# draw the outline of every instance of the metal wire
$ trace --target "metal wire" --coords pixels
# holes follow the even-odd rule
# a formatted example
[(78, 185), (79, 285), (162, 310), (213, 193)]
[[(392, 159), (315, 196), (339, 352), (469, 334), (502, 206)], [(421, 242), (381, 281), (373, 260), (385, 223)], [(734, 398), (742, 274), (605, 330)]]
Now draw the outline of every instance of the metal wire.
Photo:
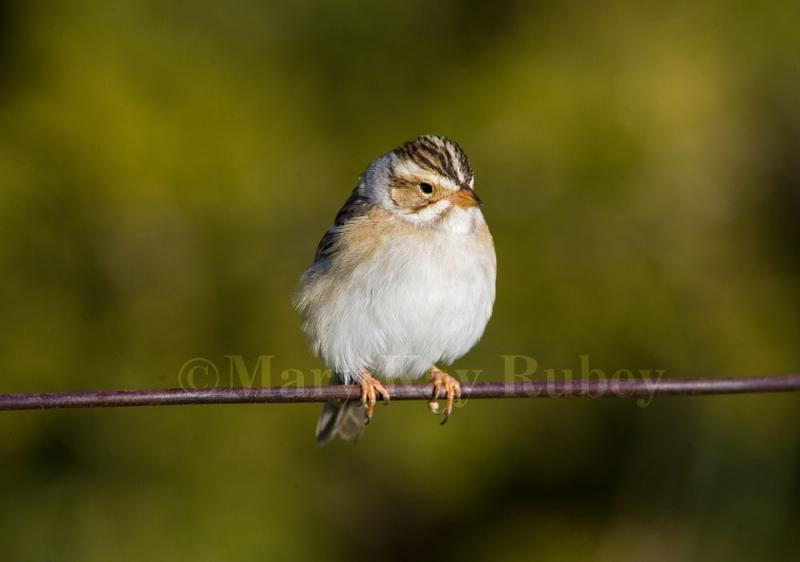
[[(353, 384), (287, 388), (274, 387), (189, 389), (157, 389), (0, 394), (0, 410), (22, 410), (76, 408), (189, 405), (204, 404), (285, 403), (323, 402), (332, 400), (359, 399), (360, 387)], [(582, 397), (635, 397), (709, 395), (800, 391), (800, 374), (752, 377), (639, 380), (585, 380), (488, 382), (462, 385), (462, 399)], [(428, 385), (385, 385), (392, 400), (431, 399), (432, 387)]]

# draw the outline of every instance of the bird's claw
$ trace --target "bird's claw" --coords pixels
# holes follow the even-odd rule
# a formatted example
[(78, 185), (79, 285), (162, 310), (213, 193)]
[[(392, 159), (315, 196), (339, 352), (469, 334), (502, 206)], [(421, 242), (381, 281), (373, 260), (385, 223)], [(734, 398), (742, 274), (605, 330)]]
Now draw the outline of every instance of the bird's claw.
[(461, 386), (458, 380), (437, 368), (438, 367), (431, 367), (430, 372), (433, 388), (432, 398), (428, 401), (429, 410), (434, 414), (439, 414), (439, 407), (438, 398), (442, 387), (444, 387), (446, 400), (447, 400), (441, 423), (442, 426), (448, 421), (453, 409), (455, 399), (461, 397)]
[(361, 403), (366, 407), (366, 423), (369, 423), (373, 415), (375, 406), (377, 402), (377, 394), (381, 395), (385, 404), (389, 405), (390, 397), (388, 392), (379, 381), (366, 371), (361, 372), (362, 377), (360, 382), (361, 390)]

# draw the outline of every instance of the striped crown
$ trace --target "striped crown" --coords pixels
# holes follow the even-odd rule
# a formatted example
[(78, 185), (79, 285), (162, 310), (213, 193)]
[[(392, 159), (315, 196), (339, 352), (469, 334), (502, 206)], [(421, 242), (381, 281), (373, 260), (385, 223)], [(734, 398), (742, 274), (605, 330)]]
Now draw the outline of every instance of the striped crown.
[(465, 153), (458, 144), (444, 136), (430, 135), (424, 135), (397, 148), (392, 152), (402, 161), (411, 161), (422, 169), (450, 179), (456, 186), (472, 186), (473, 180), (473, 173), (471, 165)]

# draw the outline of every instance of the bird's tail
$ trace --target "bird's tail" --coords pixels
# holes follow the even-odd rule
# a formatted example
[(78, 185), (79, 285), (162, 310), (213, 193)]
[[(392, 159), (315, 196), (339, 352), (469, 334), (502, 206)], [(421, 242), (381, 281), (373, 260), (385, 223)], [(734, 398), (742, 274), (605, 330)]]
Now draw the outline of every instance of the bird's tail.
[[(325, 403), (316, 427), (316, 438), (319, 445), (324, 445), (337, 435), (342, 439), (348, 441), (356, 441), (361, 434), (366, 424), (366, 410), (360, 401), (352, 401), (338, 400)], [(334, 374), (331, 380), (331, 384), (340, 384), (344, 382), (339, 374)]]

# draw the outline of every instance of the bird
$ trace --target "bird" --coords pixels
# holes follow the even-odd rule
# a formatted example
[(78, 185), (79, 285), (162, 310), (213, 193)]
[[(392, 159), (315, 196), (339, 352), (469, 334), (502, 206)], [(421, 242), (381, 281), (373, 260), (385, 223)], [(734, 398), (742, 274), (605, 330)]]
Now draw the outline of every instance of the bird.
[(460, 145), (444, 136), (422, 135), (375, 159), (360, 176), (357, 184), (317, 246), (313, 262), (302, 275), (293, 299), (305, 337), (313, 351), (331, 370), (331, 384), (357, 384), (361, 386), (360, 400), (326, 402), (316, 426), (316, 440), (323, 445), (335, 437), (356, 441), (372, 418), (379, 396), (387, 405), (391, 397), (382, 382), (429, 374), (433, 389), (428, 404), (430, 411), (439, 415), (439, 396), (443, 390), (447, 405), (441, 413), (443, 425), (453, 412), (454, 400), (461, 397), (460, 382), (438, 367), (462, 357), (479, 341), (491, 316), (495, 299), (496, 259), (493, 239), (481, 210), (482, 201), (476, 193), (472, 165)]

